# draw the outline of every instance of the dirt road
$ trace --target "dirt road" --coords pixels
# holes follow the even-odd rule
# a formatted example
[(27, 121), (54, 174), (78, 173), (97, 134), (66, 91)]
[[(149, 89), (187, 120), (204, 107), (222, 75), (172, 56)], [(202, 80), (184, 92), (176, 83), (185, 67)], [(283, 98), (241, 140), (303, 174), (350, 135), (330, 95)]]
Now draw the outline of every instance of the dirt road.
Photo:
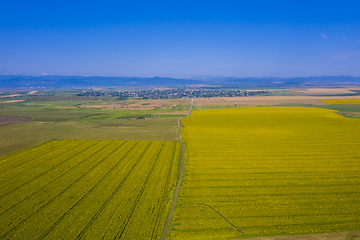
[[(178, 119), (178, 125), (180, 126), (179, 131), (179, 140), (181, 144), (181, 160), (180, 164), (179, 175), (174, 195), (171, 207), (168, 214), (167, 220), (166, 220), (162, 235), (161, 240), (165, 240), (167, 235), (168, 235), (170, 228), (170, 224), (175, 207), (176, 203), (179, 193), (181, 185), (182, 177), (183, 177), (184, 165), (184, 146), (183, 142), (181, 138), (181, 132), (182, 128), (181, 121), (182, 117)], [(193, 98), (192, 100), (189, 111), (188, 110), (187, 116), (191, 116)]]

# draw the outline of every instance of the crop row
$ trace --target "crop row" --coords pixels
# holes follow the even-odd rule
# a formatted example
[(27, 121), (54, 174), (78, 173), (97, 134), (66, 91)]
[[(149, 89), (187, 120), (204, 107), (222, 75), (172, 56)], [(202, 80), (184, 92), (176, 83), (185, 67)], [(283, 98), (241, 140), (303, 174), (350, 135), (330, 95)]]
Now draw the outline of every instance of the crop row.
[(136, 238), (159, 239), (166, 215), (166, 208), (169, 203), (170, 191), (175, 185), (179, 156), (179, 143), (173, 142), (150, 141), (70, 140), (60, 140), (45, 143), (29, 149), (29, 154), (24, 151), (0, 158), (0, 166), (4, 169), (0, 184), (0, 239), (56, 239), (60, 238), (73, 239), (131, 239)]

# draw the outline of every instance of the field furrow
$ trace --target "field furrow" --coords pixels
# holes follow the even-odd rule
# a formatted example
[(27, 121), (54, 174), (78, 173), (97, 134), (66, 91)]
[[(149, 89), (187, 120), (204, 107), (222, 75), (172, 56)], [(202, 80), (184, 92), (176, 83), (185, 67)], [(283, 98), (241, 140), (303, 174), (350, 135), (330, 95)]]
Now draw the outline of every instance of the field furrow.
[[(20, 185), (25, 183), (33, 178), (37, 175), (47, 171), (50, 168), (56, 167), (57, 164), (65, 159), (69, 152), (63, 151), (62, 150), (66, 146), (61, 146), (55, 150), (45, 149), (45, 150), (50, 152), (49, 154), (45, 154), (41, 156), (37, 156), (33, 161), (30, 161), (25, 164), (20, 165), (14, 168), (11, 168), (11, 171), (8, 171), (3, 174), (2, 177), (4, 180), (0, 186), (1, 192), (6, 191), (4, 188), (8, 186), (12, 186), (16, 184)], [(32, 172), (27, 171), (27, 169), (36, 169), (36, 171)], [(72, 148), (81, 143), (74, 142)], [(62, 155), (65, 155), (63, 159)], [(49, 161), (50, 158), (53, 161)]]
[(133, 215), (136, 215), (136, 211), (140, 211), (143, 212), (144, 210), (144, 204), (140, 207), (138, 207), (140, 201), (142, 197), (147, 197), (144, 193), (145, 190), (149, 181), (150, 177), (154, 170), (157, 161), (159, 157), (159, 153), (160, 153), (163, 146), (164, 145), (162, 145), (159, 151), (154, 159), (152, 163), (152, 165), (148, 172), (140, 190), (135, 200), (133, 205), (130, 209), (130, 213), (122, 229), (117, 232), (115, 239), (119, 239), (121, 238), (125, 239), (129, 239), (133, 237), (133, 231), (129, 230), (129, 228), (127, 228), (128, 224), (131, 223), (129, 226), (130, 228), (134, 226), (135, 226), (140, 229), (141, 229), (141, 224), (135, 224), (142, 222), (142, 219), (136, 217), (132, 218)]
[[(103, 190), (102, 186), (101, 186), (104, 181), (116, 168), (119, 164), (121, 160), (121, 157), (120, 159), (116, 157), (111, 159), (111, 155), (115, 154), (118, 149), (119, 148), (114, 148), (116, 149), (110, 149), (106, 154), (105, 158), (106, 160), (110, 160), (112, 161), (107, 161), (106, 163), (109, 167), (107, 171), (99, 176), (100, 177), (101, 175), (101, 178), (97, 180), (95, 184), (83, 195), (78, 200), (75, 204), (69, 206), (70, 208), (59, 218), (39, 237), (36, 239), (42, 239), (44, 238), (55, 228), (69, 215), (74, 214), (72, 215), (77, 215), (77, 213), (72, 213), (79, 209), (78, 205), (79, 206), (91, 196), (95, 191), (99, 189)], [(94, 202), (90, 201), (89, 204), (83, 204), (86, 206), (90, 206), (88, 205)]]
[[(95, 146), (100, 148), (98, 149), (94, 147), (85, 153), (75, 156), (74, 161), (75, 163), (80, 162), (68, 170), (61, 173), (58, 177), (52, 178), (49, 177), (43, 184), (43, 186), (37, 189), (29, 188), (24, 189), (20, 189), (12, 194), (0, 199), (2, 204), (1, 207), (7, 209), (0, 213), (2, 215), (10, 210), (17, 212), (21, 215), (23, 205), (22, 202), (27, 201), (36, 203), (37, 199), (42, 199), (42, 203), (57, 194), (57, 191), (61, 191), (74, 181), (77, 180), (73, 177), (78, 176), (80, 167), (82, 171), (85, 171), (96, 163), (97, 158), (89, 158), (100, 151), (104, 147), (110, 143), (106, 142), (101, 142)], [(18, 206), (21, 209), (12, 209)], [(34, 210), (36, 207), (35, 203), (33, 206)], [(10, 215), (14, 215), (13, 213), (9, 213)]]
[(4, 181), (7, 187), (7, 188), (0, 190), (6, 193), (2, 196), (0, 196), (0, 200), (6, 196), (11, 199), (15, 198), (20, 197), (22, 188), (30, 188), (36, 191), (36, 189), (42, 187), (44, 183), (47, 183), (47, 180), (51, 178), (57, 178), (58, 174), (62, 174), (66, 169), (72, 168), (72, 164), (76, 163), (75, 161), (71, 161), (71, 159), (82, 153), (93, 146), (95, 142), (88, 141), (86, 144), (82, 144), (76, 148), (76, 151), (68, 152), (67, 151), (67, 155), (61, 155), (57, 157), (52, 159), (52, 161), (57, 161), (55, 160), (60, 159), (60, 161), (45, 171), (41, 170), (38, 167), (35, 175), (34, 173), (32, 177), (25, 174), (15, 177), (13, 182)]
[[(91, 185), (91, 183), (98, 180), (98, 178), (89, 178), (89, 177), (96, 167), (102, 163), (106, 160), (106, 156), (104, 157), (101, 156), (100, 161), (90, 168), (88, 172), (86, 172), (65, 188), (56, 195), (51, 197), (48, 201), (44, 203), (42, 202), (23, 219), (23, 214), (19, 217), (12, 219), (11, 224), (12, 228), (5, 232), (4, 237), (10, 234), (20, 227), (22, 232), (32, 232), (33, 235), (38, 233), (37, 229), (47, 225), (49, 223), (44, 224), (40, 224), (38, 218), (40, 218), (44, 221), (54, 219), (58, 214), (54, 210), (59, 211), (64, 211), (64, 206), (71, 204), (71, 202), (75, 201), (79, 195), (83, 194), (83, 191), (77, 191), (76, 187), (85, 181), (87, 186)], [(49, 219), (45, 219), (40, 216), (42, 215), (48, 215), (53, 217)], [(106, 147), (111, 148), (110, 141), (108, 141), (106, 146), (102, 150), (107, 150)], [(55, 207), (57, 204), (60, 207)], [(86, 181), (90, 179), (92, 181)], [(70, 199), (68, 198), (70, 194)], [(25, 225), (25, 227), (22, 226)]]
[[(169, 158), (170, 162), (170, 167), (169, 165), (167, 170), (165, 167), (162, 167), (163, 171), (160, 175), (165, 177), (163, 177), (159, 178), (162, 179), (166, 178), (166, 180), (163, 186), (159, 186), (162, 188), (161, 194), (161, 198), (158, 204), (159, 209), (157, 214), (155, 214), (156, 218), (152, 221), (155, 221), (155, 227), (162, 220), (161, 218), (163, 214), (164, 213), (160, 211), (165, 208), (162, 206), (166, 203), (165, 200), (170, 197), (169, 196), (168, 185), (169, 185), (172, 174), (173, 168), (173, 161), (170, 160), (176, 156), (177, 151), (176, 145), (173, 145), (173, 150), (169, 148), (168, 148), (170, 152), (165, 155)], [(152, 232), (151, 233), (151, 239), (156, 239), (159, 233), (159, 229), (153, 228)], [(159, 189), (161, 188), (156, 188)]]
[[(36, 147), (34, 156), (40, 156), (37, 163), (35, 158), (31, 160), (30, 169), (24, 171), (24, 178), (19, 185), (14, 185), (9, 192), (1, 192), (0, 233), (0, 239), (87, 239), (118, 238), (125, 239), (129, 236), (136, 238), (146, 238), (156, 239), (156, 234), (151, 238), (151, 233), (156, 229), (163, 229), (161, 219), (165, 219), (166, 207), (169, 201), (164, 195), (170, 196), (170, 190), (175, 185), (176, 173), (173, 167), (178, 165), (179, 155), (174, 155), (174, 149), (178, 149), (179, 143), (173, 142), (139, 141), (79, 140), (60, 140), (54, 141), (62, 146), (54, 157), (47, 160), (50, 164), (40, 167), (36, 167), (46, 162), (41, 156), (50, 156), (45, 151), (53, 149), (45, 147), (37, 148), (41, 153), (36, 153)], [(132, 226), (132, 222), (140, 222), (139, 228)], [(8, 176), (20, 180), (20, 175), (13, 171), (16, 176)], [(13, 155), (9, 155), (12, 161), (16, 161)], [(153, 221), (157, 216), (161, 221)], [(127, 232), (121, 237), (121, 231)], [(7, 162), (6, 156), (2, 159)]]
[(40, 155), (45, 153), (46, 154), (50, 154), (52, 149), (56, 149), (59, 147), (56, 141), (48, 141), (46, 142), (27, 149), (16, 152), (6, 156), (1, 157), (0, 160), (0, 168), (4, 170), (2, 173), (4, 173), (20, 165), (28, 162), (35, 159)]

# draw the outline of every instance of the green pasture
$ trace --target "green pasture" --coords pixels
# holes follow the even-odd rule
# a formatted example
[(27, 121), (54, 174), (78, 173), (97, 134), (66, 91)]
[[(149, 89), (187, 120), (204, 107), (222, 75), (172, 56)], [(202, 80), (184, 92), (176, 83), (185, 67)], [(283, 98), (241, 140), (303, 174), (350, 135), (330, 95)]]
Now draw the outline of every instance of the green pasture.
[(316, 107), (321, 108), (327, 109), (334, 110), (341, 112), (360, 112), (360, 106), (358, 105), (344, 105), (336, 104), (333, 104), (329, 105), (316, 105)]
[[(0, 156), (46, 141), (53, 139), (88, 139), (137, 140), (178, 140), (178, 119), (186, 114), (176, 114), (177, 111), (187, 110), (189, 105), (178, 105), (169, 109), (141, 110), (104, 110), (100, 108), (87, 108), (82, 106), (87, 105), (95, 105), (103, 103), (111, 103), (106, 101), (91, 99), (88, 101), (71, 101), (72, 98), (80, 99), (80, 97), (66, 96), (65, 95), (35, 98), (26, 98), (27, 101), (11, 103), (0, 103), (0, 116), (23, 117), (30, 117), (31, 121), (24, 123), (4, 126), (0, 127)], [(127, 105), (137, 102), (133, 100), (115, 101)], [(160, 118), (143, 119), (133, 120), (131, 118), (143, 118), (153, 116), (160, 116)]]
[(342, 115), (345, 117), (356, 118), (360, 118), (360, 105), (348, 105), (336, 104), (333, 104), (329, 105), (317, 105), (313, 107), (328, 109), (337, 111)]

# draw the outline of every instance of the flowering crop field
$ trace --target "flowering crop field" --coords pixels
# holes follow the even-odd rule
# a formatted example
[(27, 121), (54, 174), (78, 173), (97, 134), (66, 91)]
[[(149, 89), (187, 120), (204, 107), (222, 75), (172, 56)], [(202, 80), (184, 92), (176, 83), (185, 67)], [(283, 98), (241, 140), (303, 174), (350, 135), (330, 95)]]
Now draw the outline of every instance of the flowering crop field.
[(351, 105), (359, 105), (360, 103), (360, 99), (329, 99), (327, 100), (320, 100), (323, 102), (330, 104), (334, 104)]
[(170, 204), (171, 191), (175, 186), (180, 155), (180, 143), (168, 141), (121, 141), (99, 140), (54, 140), (0, 158), (0, 239), (160, 239)]
[(189, 117), (183, 119), (182, 139), (185, 145), (185, 171), (182, 186), (171, 226), (170, 239), (228, 239), (255, 236), (348, 231), (360, 229), (360, 120), (344, 117), (331, 110), (311, 108), (269, 107), (254, 107), (196, 111)]

